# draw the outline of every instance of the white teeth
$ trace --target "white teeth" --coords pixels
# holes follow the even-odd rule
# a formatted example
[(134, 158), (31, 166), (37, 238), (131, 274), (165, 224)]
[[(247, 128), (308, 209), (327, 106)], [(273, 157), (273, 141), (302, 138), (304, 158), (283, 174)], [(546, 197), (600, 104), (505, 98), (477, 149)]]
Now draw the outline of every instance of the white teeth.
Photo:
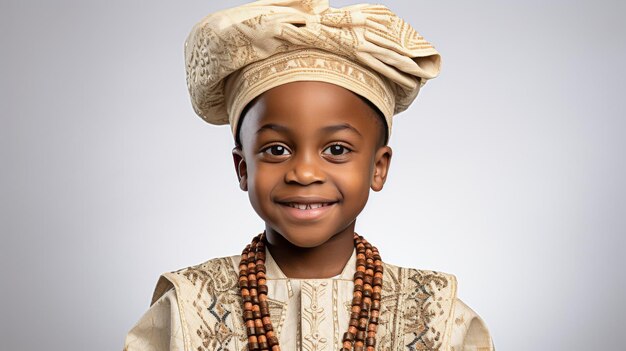
[(322, 207), (324, 207), (328, 205), (327, 203), (320, 203), (306, 204), (292, 203), (287, 204), (291, 207), (296, 208), (302, 210), (312, 209), (316, 209)]

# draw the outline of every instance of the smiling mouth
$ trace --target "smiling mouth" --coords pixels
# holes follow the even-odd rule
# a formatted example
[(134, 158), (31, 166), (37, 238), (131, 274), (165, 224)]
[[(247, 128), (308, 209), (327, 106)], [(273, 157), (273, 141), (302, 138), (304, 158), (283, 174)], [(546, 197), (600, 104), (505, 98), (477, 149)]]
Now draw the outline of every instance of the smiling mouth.
[(298, 203), (293, 202), (289, 203), (283, 203), (283, 205), (301, 210), (308, 210), (315, 209), (323, 207), (326, 207), (334, 204), (336, 202), (316, 203)]
[[(305, 200), (302, 202), (296, 202), (303, 200), (295, 199), (290, 199), (291, 201), (280, 202), (285, 214), (290, 221), (312, 223), (316, 222), (329, 215), (333, 210), (338, 201), (329, 201), (325, 199), (316, 199), (309, 202)], [(327, 202), (311, 202), (314, 201), (325, 201)]]

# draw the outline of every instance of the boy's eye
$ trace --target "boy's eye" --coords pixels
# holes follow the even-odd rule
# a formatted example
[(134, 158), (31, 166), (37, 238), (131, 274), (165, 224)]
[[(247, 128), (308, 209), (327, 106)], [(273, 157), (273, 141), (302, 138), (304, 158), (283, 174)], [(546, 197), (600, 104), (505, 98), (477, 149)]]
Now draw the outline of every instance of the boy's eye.
[(325, 149), (322, 153), (329, 155), (338, 156), (343, 155), (351, 151), (346, 147), (340, 144), (333, 144)]
[(289, 155), (290, 153), (287, 148), (281, 145), (272, 145), (263, 150), (264, 153), (266, 153), (270, 154), (274, 156), (280, 156)]

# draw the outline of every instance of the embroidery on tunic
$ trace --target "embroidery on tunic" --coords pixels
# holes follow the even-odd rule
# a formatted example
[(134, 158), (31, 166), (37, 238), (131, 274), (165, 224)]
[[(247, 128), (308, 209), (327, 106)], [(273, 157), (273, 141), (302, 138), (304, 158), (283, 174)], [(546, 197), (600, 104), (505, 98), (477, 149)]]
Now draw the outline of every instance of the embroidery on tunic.
[(333, 279), (332, 284), (332, 303), (333, 325), (333, 344), (335, 349), (339, 349), (340, 335), (338, 316), (338, 293), (339, 295), (338, 286), (338, 281)]
[[(226, 258), (213, 259), (201, 265), (184, 269), (174, 273), (185, 278), (194, 287), (195, 291), (188, 291), (181, 295), (189, 299), (195, 313), (192, 319), (197, 321), (196, 326), (190, 325), (190, 333), (195, 332), (195, 336), (200, 339), (192, 343), (195, 347), (194, 351), (225, 351), (234, 350), (234, 340), (242, 335), (233, 330), (233, 318), (241, 318), (241, 306), (238, 289), (237, 275), (232, 266), (230, 259)], [(194, 338), (194, 334), (188, 337)]]
[(443, 317), (445, 322), (444, 309), (442, 305), (443, 298), (437, 292), (448, 286), (448, 280), (441, 273), (430, 271), (410, 270), (408, 278), (407, 294), (403, 311), (405, 324), (404, 326), (405, 340), (411, 340), (406, 346), (409, 350), (439, 350), (442, 345), (443, 337), (446, 323), (434, 323), (435, 319)]
[(303, 348), (307, 351), (316, 351), (325, 350), (328, 342), (327, 338), (323, 337), (324, 333), (320, 332), (320, 325), (326, 319), (325, 311), (320, 302), (326, 292), (327, 282), (323, 282), (319, 283), (315, 282), (302, 282), (301, 288), (302, 300), (304, 304), (305, 298), (308, 303), (308, 306), (302, 306), (304, 312), (301, 318), (308, 324), (303, 331), (304, 335), (303, 336)]
[[(379, 331), (377, 345), (377, 349), (384, 350), (412, 351), (423, 350), (441, 350), (443, 337), (450, 307), (450, 291), (445, 289), (451, 287), (446, 275), (438, 272), (399, 267), (385, 263), (379, 323)], [(448, 303), (443, 303), (445, 298)]]

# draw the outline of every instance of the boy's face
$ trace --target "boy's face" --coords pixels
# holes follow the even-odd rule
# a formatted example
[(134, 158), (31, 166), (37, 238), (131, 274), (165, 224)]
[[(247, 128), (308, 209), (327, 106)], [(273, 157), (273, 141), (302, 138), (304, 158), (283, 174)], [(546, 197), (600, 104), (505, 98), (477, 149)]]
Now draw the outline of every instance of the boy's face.
[(367, 202), (370, 188), (376, 191), (381, 190), (386, 179), (392, 152), (388, 146), (379, 144), (381, 126), (374, 111), (353, 92), (333, 84), (310, 81), (302, 81), (281, 85), (266, 92), (256, 99), (241, 122), (240, 131), (241, 149), (235, 147), (233, 155), (242, 190), (248, 191), (251, 204), (260, 217), (266, 222), (266, 230), (277, 232), (294, 245), (301, 247), (313, 247), (321, 245), (335, 235), (353, 229), (355, 220)]

